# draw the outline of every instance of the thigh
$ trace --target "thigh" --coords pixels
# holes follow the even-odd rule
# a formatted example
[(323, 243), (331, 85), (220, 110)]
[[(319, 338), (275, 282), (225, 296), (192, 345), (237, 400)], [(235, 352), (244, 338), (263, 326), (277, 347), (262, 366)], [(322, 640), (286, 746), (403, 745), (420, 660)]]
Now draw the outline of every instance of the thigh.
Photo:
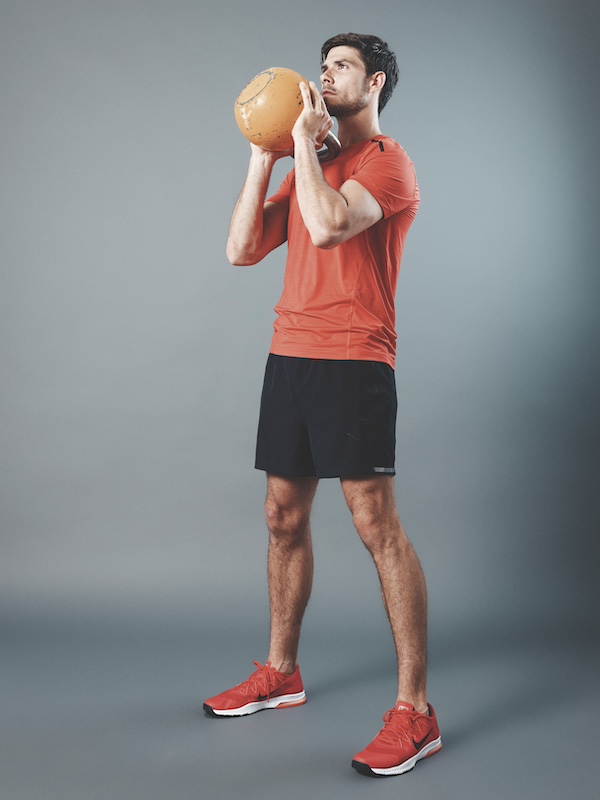
[(313, 501), (318, 484), (318, 479), (311, 477), (287, 478), (277, 475), (267, 474), (267, 494), (265, 504), (266, 521), (275, 520), (294, 526), (308, 521)]
[(394, 476), (381, 475), (375, 477), (353, 478), (341, 478), (341, 485), (347, 505), (353, 516), (367, 516), (373, 519), (389, 521), (398, 518), (395, 494)]
[(397, 402), (394, 371), (387, 365), (375, 362), (345, 361), (315, 362), (303, 396), (303, 404), (316, 475), (320, 477), (352, 477), (395, 474), (395, 437)]
[(268, 473), (289, 477), (299, 477), (316, 476), (315, 467), (312, 457), (308, 434), (302, 410), (299, 404), (296, 385), (295, 362), (280, 356), (270, 354), (268, 359), (263, 384), (256, 447), (255, 467)]
[(365, 546), (374, 554), (380, 547), (392, 542), (398, 544), (406, 540), (405, 534), (400, 521), (396, 505), (394, 486), (394, 478), (390, 476), (379, 476), (374, 478), (354, 479), (342, 479), (341, 483), (345, 498), (352, 515), (354, 525)]

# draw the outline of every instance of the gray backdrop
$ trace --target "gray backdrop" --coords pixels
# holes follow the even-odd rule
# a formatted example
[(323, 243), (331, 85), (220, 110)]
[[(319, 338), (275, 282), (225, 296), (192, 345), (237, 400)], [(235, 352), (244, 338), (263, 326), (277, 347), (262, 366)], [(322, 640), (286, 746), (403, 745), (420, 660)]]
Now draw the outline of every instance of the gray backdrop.
[[(227, 225), (247, 164), (248, 148), (233, 119), (233, 100), (252, 76), (268, 66), (289, 66), (317, 80), (321, 41), (340, 31), (374, 32), (386, 38), (399, 57), (402, 81), (382, 118), (383, 131), (399, 139), (416, 163), (422, 195), (421, 209), (407, 241), (398, 293), (398, 491), (401, 515), (422, 559), (430, 587), (432, 665), (450, 662), (451, 642), (461, 641), (467, 653), (475, 633), (515, 646), (541, 630), (566, 648), (597, 640), (599, 479), (598, 272), (598, 103), (600, 14), (593, 0), (423, 0), (322, 3), (294, 0), (208, 3), (189, 0), (3, 0), (0, 6), (1, 176), (0, 220), (1, 500), (0, 604), (12, 656), (8, 694), (27, 660), (24, 630), (38, 648), (40, 631), (78, 631), (100, 625), (189, 629), (177, 643), (194, 641), (197, 654), (210, 642), (211, 668), (194, 673), (196, 699), (219, 690), (225, 668), (238, 680), (266, 653), (265, 535), (262, 514), (264, 476), (253, 470), (254, 437), (262, 373), (282, 281), (283, 249), (253, 268), (232, 268), (223, 256)], [(307, 618), (314, 674), (331, 635), (381, 635), (388, 646), (374, 572), (357, 540), (335, 480), (321, 484), (313, 521), (318, 574)], [(214, 779), (212, 797), (242, 790)], [(12, 798), (33, 797), (14, 777)], [(371, 731), (362, 724), (355, 749), (363, 747)], [(114, 796), (90, 788), (81, 797)], [(56, 796), (69, 796), (59, 775)], [(437, 682), (439, 696), (447, 683), (442, 671)], [(279, 162), (275, 184), (290, 164)], [(137, 796), (130, 785), (115, 796)], [(238, 635), (241, 648), (226, 647)]]

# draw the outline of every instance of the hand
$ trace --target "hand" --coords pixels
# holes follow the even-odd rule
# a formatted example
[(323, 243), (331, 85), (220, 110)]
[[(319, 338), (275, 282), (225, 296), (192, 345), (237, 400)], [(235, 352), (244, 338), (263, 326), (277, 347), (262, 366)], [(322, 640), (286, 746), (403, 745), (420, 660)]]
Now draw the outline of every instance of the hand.
[(293, 149), (273, 151), (264, 149), (250, 142), (251, 156), (257, 156), (255, 157), (265, 158), (272, 163), (285, 156), (293, 156)]
[(333, 121), (328, 112), (325, 103), (314, 82), (311, 81), (308, 85), (302, 81), (299, 85), (304, 105), (303, 109), (292, 130), (292, 136), (295, 141), (299, 138), (305, 137), (312, 141), (317, 150), (321, 148), (326, 137), (333, 126)]

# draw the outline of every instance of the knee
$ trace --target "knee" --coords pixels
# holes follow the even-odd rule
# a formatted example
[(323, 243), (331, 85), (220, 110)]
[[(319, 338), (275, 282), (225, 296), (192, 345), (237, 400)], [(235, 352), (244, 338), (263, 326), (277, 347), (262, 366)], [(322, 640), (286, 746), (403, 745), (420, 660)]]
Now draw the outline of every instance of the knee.
[(301, 509), (272, 501), (267, 501), (265, 505), (265, 515), (267, 526), (271, 539), (277, 541), (284, 543), (293, 543), (305, 536), (308, 530), (309, 522), (308, 514)]
[(353, 514), (353, 521), (356, 529), (365, 547), (374, 557), (390, 548), (401, 549), (406, 538), (397, 517), (390, 519), (382, 519), (377, 515), (364, 511)]
[(362, 512), (353, 514), (353, 523), (361, 540), (369, 552), (373, 554), (380, 548), (383, 536), (378, 520), (371, 514)]

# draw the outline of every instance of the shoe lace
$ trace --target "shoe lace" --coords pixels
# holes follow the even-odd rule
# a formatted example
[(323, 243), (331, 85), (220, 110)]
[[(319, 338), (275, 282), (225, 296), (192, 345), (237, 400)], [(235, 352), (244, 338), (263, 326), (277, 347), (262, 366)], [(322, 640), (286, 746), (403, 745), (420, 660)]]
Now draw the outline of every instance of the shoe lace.
[(240, 686), (240, 690), (248, 695), (257, 695), (255, 694), (266, 695), (267, 699), (276, 688), (281, 681), (277, 676), (278, 674), (268, 661), (263, 665), (256, 661), (253, 662), (257, 668), (255, 672), (245, 681)]
[(415, 714), (407, 710), (400, 710), (395, 708), (386, 712), (383, 717), (384, 726), (376, 737), (380, 744), (395, 745), (401, 742), (404, 742), (409, 745), (413, 743), (413, 737), (419, 730), (415, 731), (415, 726), (420, 729), (419, 722)]

